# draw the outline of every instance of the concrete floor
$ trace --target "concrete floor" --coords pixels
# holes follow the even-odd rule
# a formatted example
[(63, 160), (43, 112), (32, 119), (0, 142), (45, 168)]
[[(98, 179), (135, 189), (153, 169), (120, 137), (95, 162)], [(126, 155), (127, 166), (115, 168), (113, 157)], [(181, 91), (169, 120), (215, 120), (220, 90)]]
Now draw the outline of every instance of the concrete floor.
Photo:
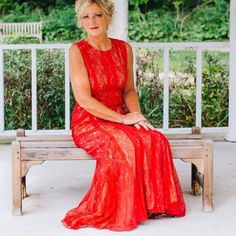
[(181, 218), (173, 218), (154, 220), (150, 220), (142, 224), (136, 229), (130, 232), (114, 232), (106, 230), (100, 230), (89, 228), (84, 228), (77, 231), (66, 229), (60, 222), (67, 210), (77, 205), (88, 189), (92, 178), (95, 165), (95, 161), (57, 161), (44, 163), (40, 166), (35, 166), (31, 168), (28, 174), (27, 185), (29, 197), (23, 201), (23, 216), (12, 216), (11, 211), (11, 154), (10, 145), (0, 145), (0, 236), (7, 236), (19, 235), (30, 236), (57, 236), (78, 235), (82, 236), (89, 235), (96, 236), (100, 235), (104, 236), (109, 235), (133, 235), (137, 236), (142, 235), (163, 236), (167, 235), (184, 236), (186, 235), (197, 236), (223, 235), (230, 236), (236, 235), (236, 143), (222, 142), (214, 142), (214, 213), (202, 213), (201, 197), (192, 196), (190, 193), (190, 164), (175, 160), (175, 164), (178, 172), (187, 207), (187, 213), (185, 217)]

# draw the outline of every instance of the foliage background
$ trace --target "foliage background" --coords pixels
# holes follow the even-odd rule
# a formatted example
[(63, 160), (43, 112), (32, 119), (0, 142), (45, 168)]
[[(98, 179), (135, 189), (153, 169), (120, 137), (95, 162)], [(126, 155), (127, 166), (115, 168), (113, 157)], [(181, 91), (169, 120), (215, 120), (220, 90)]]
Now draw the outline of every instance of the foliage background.
[[(210, 41), (215, 40), (219, 41), (228, 40), (229, 36), (229, 0), (152, 0), (129, 0), (129, 37), (130, 41), (142, 42), (145, 41), (167, 41), (171, 42), (176, 41)], [(83, 37), (84, 33), (81, 29), (77, 29), (75, 23), (74, 0), (53, 0), (45, 1), (33, 0), (29, 1), (19, 0), (1, 0), (0, 9), (1, 21), (6, 22), (22, 22), (43, 21), (43, 34), (45, 42), (60, 42), (73, 41)]]
[[(143, 42), (210, 41), (227, 41), (229, 37), (229, 0), (129, 0), (129, 42)], [(74, 1), (56, 0), (45, 1), (33, 0), (29, 1), (17, 0), (1, 0), (0, 5), (1, 22), (22, 22), (43, 21), (43, 43), (70, 43), (82, 38), (86, 35), (81, 29), (77, 29), (75, 25)], [(64, 53), (59, 50), (41, 50), (37, 52), (38, 94), (38, 129), (63, 129), (65, 124), (64, 115)], [(5, 130), (20, 128), (31, 129), (31, 74), (30, 51), (20, 50), (16, 52), (10, 51), (4, 51), (5, 111)], [(196, 53), (192, 50), (189, 51), (170, 51), (170, 68), (171, 72), (170, 85), (170, 127), (190, 127), (195, 125), (196, 70)], [(227, 126), (228, 122), (228, 53), (222, 52), (207, 52), (203, 53), (203, 81), (202, 106), (203, 126)], [(137, 53), (137, 85), (142, 111), (149, 120), (157, 127), (162, 127), (163, 103), (163, 51), (143, 50), (139, 49)], [(37, 39), (16, 36), (9, 39), (6, 43), (38, 43)], [(71, 112), (75, 102), (71, 92)]]

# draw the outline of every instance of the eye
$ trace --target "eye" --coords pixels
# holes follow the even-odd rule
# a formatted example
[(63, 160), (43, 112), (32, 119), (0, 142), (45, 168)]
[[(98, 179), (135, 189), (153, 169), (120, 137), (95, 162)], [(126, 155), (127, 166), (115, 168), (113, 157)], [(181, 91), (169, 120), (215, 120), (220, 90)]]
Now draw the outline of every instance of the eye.
[(98, 17), (102, 17), (102, 14), (100, 13), (96, 13), (97, 18)]
[(86, 15), (82, 17), (84, 18), (82, 19), (88, 19), (88, 16)]

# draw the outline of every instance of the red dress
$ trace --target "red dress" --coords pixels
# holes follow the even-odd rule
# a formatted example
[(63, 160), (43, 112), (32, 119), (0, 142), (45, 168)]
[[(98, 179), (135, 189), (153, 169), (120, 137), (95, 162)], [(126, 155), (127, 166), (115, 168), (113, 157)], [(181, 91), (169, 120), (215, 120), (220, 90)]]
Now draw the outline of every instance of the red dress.
[[(88, 226), (103, 229), (109, 229), (115, 231), (125, 231), (134, 229), (141, 222), (147, 220), (149, 213), (165, 213), (172, 216), (185, 216), (185, 205), (180, 186), (176, 170), (173, 164), (171, 152), (168, 142), (164, 135), (155, 130), (146, 131), (143, 127), (139, 130), (134, 127), (100, 119), (87, 112), (76, 103), (73, 110), (72, 119), (72, 136), (75, 143), (79, 148), (83, 148), (86, 152), (95, 158), (96, 162), (96, 170), (89, 190), (78, 206), (68, 211), (65, 217), (62, 221), (67, 228), (74, 229)], [(84, 40), (82, 40), (76, 43), (80, 50), (88, 71), (92, 94), (92, 96), (110, 108), (122, 114), (127, 112), (126, 107), (122, 98), (122, 90), (124, 89), (127, 79), (127, 54), (125, 42), (116, 39), (112, 39), (112, 48), (106, 51), (102, 51), (94, 48)]]

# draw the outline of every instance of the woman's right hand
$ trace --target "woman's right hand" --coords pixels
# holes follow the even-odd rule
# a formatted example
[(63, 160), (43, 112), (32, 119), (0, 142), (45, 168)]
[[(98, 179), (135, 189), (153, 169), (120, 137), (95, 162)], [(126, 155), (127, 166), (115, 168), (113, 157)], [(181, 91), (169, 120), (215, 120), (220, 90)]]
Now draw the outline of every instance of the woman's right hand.
[(141, 113), (135, 112), (130, 112), (132, 113), (128, 113), (124, 115), (123, 116), (123, 124), (128, 125), (132, 125), (137, 123), (143, 120), (147, 120), (146, 119)]

